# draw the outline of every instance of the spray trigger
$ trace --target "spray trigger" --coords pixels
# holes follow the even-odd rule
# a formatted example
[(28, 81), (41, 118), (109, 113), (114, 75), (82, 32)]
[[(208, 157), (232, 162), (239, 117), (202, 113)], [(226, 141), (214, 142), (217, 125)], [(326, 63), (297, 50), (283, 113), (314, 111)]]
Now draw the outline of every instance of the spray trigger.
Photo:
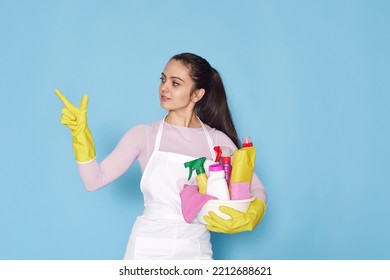
[(219, 162), (220, 159), (222, 154), (222, 150), (220, 146), (215, 146), (214, 149), (215, 150), (217, 154), (216, 157), (215, 162)]

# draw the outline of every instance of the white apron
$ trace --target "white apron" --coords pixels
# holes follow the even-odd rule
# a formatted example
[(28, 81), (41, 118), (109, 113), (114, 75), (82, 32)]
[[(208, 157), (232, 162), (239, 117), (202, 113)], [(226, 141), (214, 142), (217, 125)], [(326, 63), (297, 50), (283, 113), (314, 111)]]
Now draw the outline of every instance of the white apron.
[[(210, 234), (203, 224), (189, 224), (185, 222), (181, 210), (181, 200), (179, 194), (188, 178), (189, 170), (183, 166), (185, 162), (196, 159), (196, 158), (180, 154), (168, 152), (163, 152), (159, 150), (165, 119), (165, 117), (161, 122), (156, 138), (155, 147), (141, 179), (141, 188), (144, 198), (144, 204), (145, 208), (142, 215), (136, 218), (128, 243), (124, 259), (180, 259), (184, 260), (195, 259), (212, 259), (212, 249), (210, 241)], [(215, 158), (211, 137), (202, 122), (200, 122), (204, 131), (210, 148), (210, 152), (213, 159)], [(196, 172), (194, 171), (190, 181), (192, 183), (196, 183)], [(210, 160), (206, 160), (205, 165), (205, 170), (208, 170), (208, 166), (214, 162)]]

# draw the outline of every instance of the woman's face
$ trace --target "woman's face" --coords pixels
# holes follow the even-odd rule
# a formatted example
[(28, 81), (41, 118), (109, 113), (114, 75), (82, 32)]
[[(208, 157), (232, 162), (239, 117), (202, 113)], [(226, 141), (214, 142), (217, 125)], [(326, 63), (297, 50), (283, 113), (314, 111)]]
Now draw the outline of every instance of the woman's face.
[(194, 84), (190, 76), (190, 69), (181, 62), (173, 59), (168, 62), (161, 75), (161, 83), (159, 88), (160, 102), (161, 107), (168, 110), (172, 111), (183, 110), (185, 111), (194, 109), (195, 103), (193, 99), (193, 95), (191, 94)]

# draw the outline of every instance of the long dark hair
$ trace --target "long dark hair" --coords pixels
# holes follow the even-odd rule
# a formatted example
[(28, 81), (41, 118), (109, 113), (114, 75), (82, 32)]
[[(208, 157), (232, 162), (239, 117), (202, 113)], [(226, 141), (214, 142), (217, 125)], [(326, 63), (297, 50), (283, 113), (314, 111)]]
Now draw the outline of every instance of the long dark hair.
[(225, 133), (233, 142), (238, 147), (240, 146), (238, 137), (228, 105), (225, 89), (220, 75), (217, 70), (212, 67), (207, 60), (197, 55), (190, 53), (181, 53), (170, 58), (181, 62), (190, 69), (190, 75), (194, 83), (193, 91), (204, 88), (205, 93), (201, 100), (196, 103), (195, 107), (195, 111), (198, 117), (206, 124)]

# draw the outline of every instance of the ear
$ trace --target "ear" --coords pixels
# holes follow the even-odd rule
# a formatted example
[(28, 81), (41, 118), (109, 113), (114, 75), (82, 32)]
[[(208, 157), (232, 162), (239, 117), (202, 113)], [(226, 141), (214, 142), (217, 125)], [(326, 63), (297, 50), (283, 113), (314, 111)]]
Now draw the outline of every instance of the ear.
[(205, 93), (205, 90), (202, 88), (197, 90), (192, 93), (191, 100), (195, 103), (201, 100)]

